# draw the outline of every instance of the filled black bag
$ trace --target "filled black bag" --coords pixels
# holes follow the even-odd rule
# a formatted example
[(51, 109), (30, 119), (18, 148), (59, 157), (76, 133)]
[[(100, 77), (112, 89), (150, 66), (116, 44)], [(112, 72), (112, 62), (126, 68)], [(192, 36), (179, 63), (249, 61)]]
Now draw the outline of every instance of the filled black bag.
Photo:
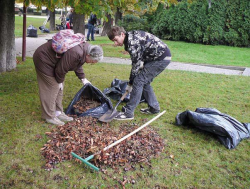
[(48, 29), (44, 26), (40, 26), (39, 29), (40, 29), (42, 33), (50, 33), (49, 29)]
[[(111, 83), (111, 87), (109, 88), (104, 89), (103, 93), (109, 97), (114, 100), (120, 100), (120, 99), (125, 92), (126, 90), (126, 88), (128, 81), (124, 80), (114, 79)], [(128, 102), (130, 98), (130, 93), (124, 98), (123, 102)], [(140, 102), (145, 102), (145, 99), (143, 95), (142, 96)]]
[[(79, 117), (85, 116), (89, 116), (97, 118), (101, 117), (104, 113), (105, 114), (108, 110), (113, 108), (112, 104), (109, 98), (106, 97), (99, 89), (94, 86), (90, 84), (85, 84), (77, 93), (67, 108), (65, 112), (67, 114), (73, 115), (77, 115)], [(97, 107), (90, 109), (82, 113), (77, 112), (73, 106), (77, 103), (76, 102), (80, 100), (81, 96), (85, 98), (92, 99), (101, 103), (101, 105)]]
[(181, 113), (178, 113), (176, 117), (176, 125), (182, 125), (193, 126), (201, 130), (209, 132), (215, 134), (218, 138), (219, 140), (226, 148), (231, 149), (235, 148), (239, 143), (242, 139), (249, 138), (250, 136), (250, 123), (242, 123), (238, 121), (234, 118), (226, 114), (222, 113), (218, 110), (213, 108), (196, 108), (195, 112), (188, 110)]
[(38, 36), (37, 33), (37, 29), (32, 25), (30, 25), (27, 29), (27, 37), (37, 37)]

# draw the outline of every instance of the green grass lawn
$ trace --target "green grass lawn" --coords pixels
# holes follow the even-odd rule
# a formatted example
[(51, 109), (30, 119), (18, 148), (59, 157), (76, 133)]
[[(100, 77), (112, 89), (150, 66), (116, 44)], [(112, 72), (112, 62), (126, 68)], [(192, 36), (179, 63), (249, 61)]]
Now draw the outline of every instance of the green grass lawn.
[[(201, 132), (195, 129), (175, 125), (175, 115), (188, 109), (193, 110), (198, 107), (213, 107), (232, 116), (241, 122), (249, 122), (250, 108), (249, 89), (250, 77), (217, 75), (190, 72), (166, 70), (154, 80), (153, 86), (162, 109), (168, 111), (160, 118), (151, 124), (165, 141), (166, 145), (161, 155), (151, 160), (152, 167), (145, 166), (144, 170), (139, 169), (139, 164), (135, 171), (124, 172), (121, 167), (117, 173), (112, 169), (108, 169), (108, 174), (97, 173), (73, 161), (66, 161), (57, 165), (58, 168), (49, 172), (44, 170), (45, 160), (40, 154), (40, 150), (48, 139), (44, 132), (50, 131), (56, 127), (44, 122), (40, 117), (40, 106), (36, 76), (32, 59), (28, 58), (26, 62), (18, 65), (16, 71), (0, 74), (0, 134), (0, 188), (122, 188), (120, 184), (112, 178), (116, 177), (122, 181), (123, 176), (135, 179), (136, 183), (133, 186), (130, 182), (124, 186), (128, 188), (161, 188), (165, 187), (172, 188), (248, 188), (250, 184), (250, 158), (249, 154), (250, 140), (244, 140), (233, 150), (226, 149), (213, 135)], [(99, 63), (94, 65), (84, 65), (86, 76), (95, 86), (101, 90), (110, 86), (111, 81), (115, 78), (127, 80), (131, 66)], [(82, 85), (73, 72), (69, 72), (66, 77), (63, 103), (66, 108)], [(135, 118), (132, 122), (139, 123), (141, 119), (154, 117), (140, 114), (138, 110), (147, 104), (141, 104), (136, 108)], [(110, 123), (110, 127), (118, 128), (120, 122), (114, 121)]]

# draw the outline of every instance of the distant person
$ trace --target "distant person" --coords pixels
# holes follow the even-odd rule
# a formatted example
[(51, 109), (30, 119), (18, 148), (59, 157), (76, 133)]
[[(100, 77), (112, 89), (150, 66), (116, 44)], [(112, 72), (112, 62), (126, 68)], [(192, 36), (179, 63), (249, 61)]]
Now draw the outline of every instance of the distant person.
[(66, 26), (66, 18), (64, 14), (62, 14), (59, 19), (60, 19), (61, 23), (61, 25), (65, 30)]
[(130, 120), (134, 118), (134, 112), (140, 101), (142, 93), (149, 107), (140, 110), (141, 113), (148, 114), (156, 114), (160, 112), (160, 106), (152, 87), (151, 84), (154, 78), (158, 76), (170, 63), (171, 59), (171, 55), (170, 50), (167, 45), (157, 37), (149, 33), (143, 31), (137, 30), (126, 32), (122, 27), (114, 26), (107, 34), (110, 40), (112, 40), (116, 46), (123, 46), (124, 44), (124, 49), (129, 52), (132, 62), (132, 68), (130, 74), (129, 81), (126, 89), (130, 94), (130, 98), (126, 105), (122, 107), (122, 111), (114, 119), (121, 120)]
[(87, 37), (87, 41), (91, 41), (89, 39), (90, 33), (91, 35), (91, 40), (94, 41), (94, 32), (95, 24), (97, 23), (97, 19), (96, 15), (91, 13), (90, 17), (88, 21), (88, 30)]
[(74, 71), (77, 77), (81, 80), (84, 85), (90, 82), (86, 78), (82, 67), (84, 63), (88, 63), (93, 64), (99, 62), (103, 57), (103, 51), (101, 47), (96, 45), (92, 45), (87, 42), (77, 45), (65, 52), (61, 57), (62, 58), (57, 58), (56, 54), (52, 47), (52, 40), (51, 40), (37, 48), (33, 56), (33, 60), (35, 65), (39, 90), (40, 99), (42, 112), (42, 118), (46, 120), (46, 122), (57, 125), (64, 125), (65, 122), (71, 121), (74, 119), (68, 116), (63, 112), (63, 108), (62, 104), (64, 83), (65, 77), (68, 71)]
[(71, 8), (69, 12), (67, 13), (66, 17), (66, 21), (69, 21), (70, 27), (72, 30), (73, 26), (73, 16), (74, 8)]

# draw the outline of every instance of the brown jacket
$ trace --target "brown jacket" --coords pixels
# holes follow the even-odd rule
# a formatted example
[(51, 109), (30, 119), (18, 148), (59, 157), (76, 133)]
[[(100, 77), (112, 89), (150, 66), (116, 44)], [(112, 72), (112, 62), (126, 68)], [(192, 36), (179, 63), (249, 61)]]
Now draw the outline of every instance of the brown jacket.
[(85, 78), (85, 76), (82, 66), (85, 62), (85, 58), (87, 54), (87, 50), (89, 45), (87, 42), (76, 46), (70, 49), (66, 52), (63, 54), (61, 58), (57, 58), (55, 52), (52, 48), (52, 41), (48, 41), (48, 42), (38, 47), (33, 56), (33, 60), (36, 68), (38, 70), (46, 75), (54, 77), (58, 83), (62, 83), (64, 81), (66, 73), (69, 71), (75, 71), (75, 74), (79, 77), (77, 78), (81, 79)]

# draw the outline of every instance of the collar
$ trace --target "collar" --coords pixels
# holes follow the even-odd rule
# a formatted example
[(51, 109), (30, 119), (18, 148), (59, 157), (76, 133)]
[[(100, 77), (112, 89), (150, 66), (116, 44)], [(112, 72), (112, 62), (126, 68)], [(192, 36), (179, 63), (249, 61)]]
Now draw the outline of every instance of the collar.
[(124, 48), (127, 52), (128, 46), (128, 33), (126, 31), (124, 41)]

